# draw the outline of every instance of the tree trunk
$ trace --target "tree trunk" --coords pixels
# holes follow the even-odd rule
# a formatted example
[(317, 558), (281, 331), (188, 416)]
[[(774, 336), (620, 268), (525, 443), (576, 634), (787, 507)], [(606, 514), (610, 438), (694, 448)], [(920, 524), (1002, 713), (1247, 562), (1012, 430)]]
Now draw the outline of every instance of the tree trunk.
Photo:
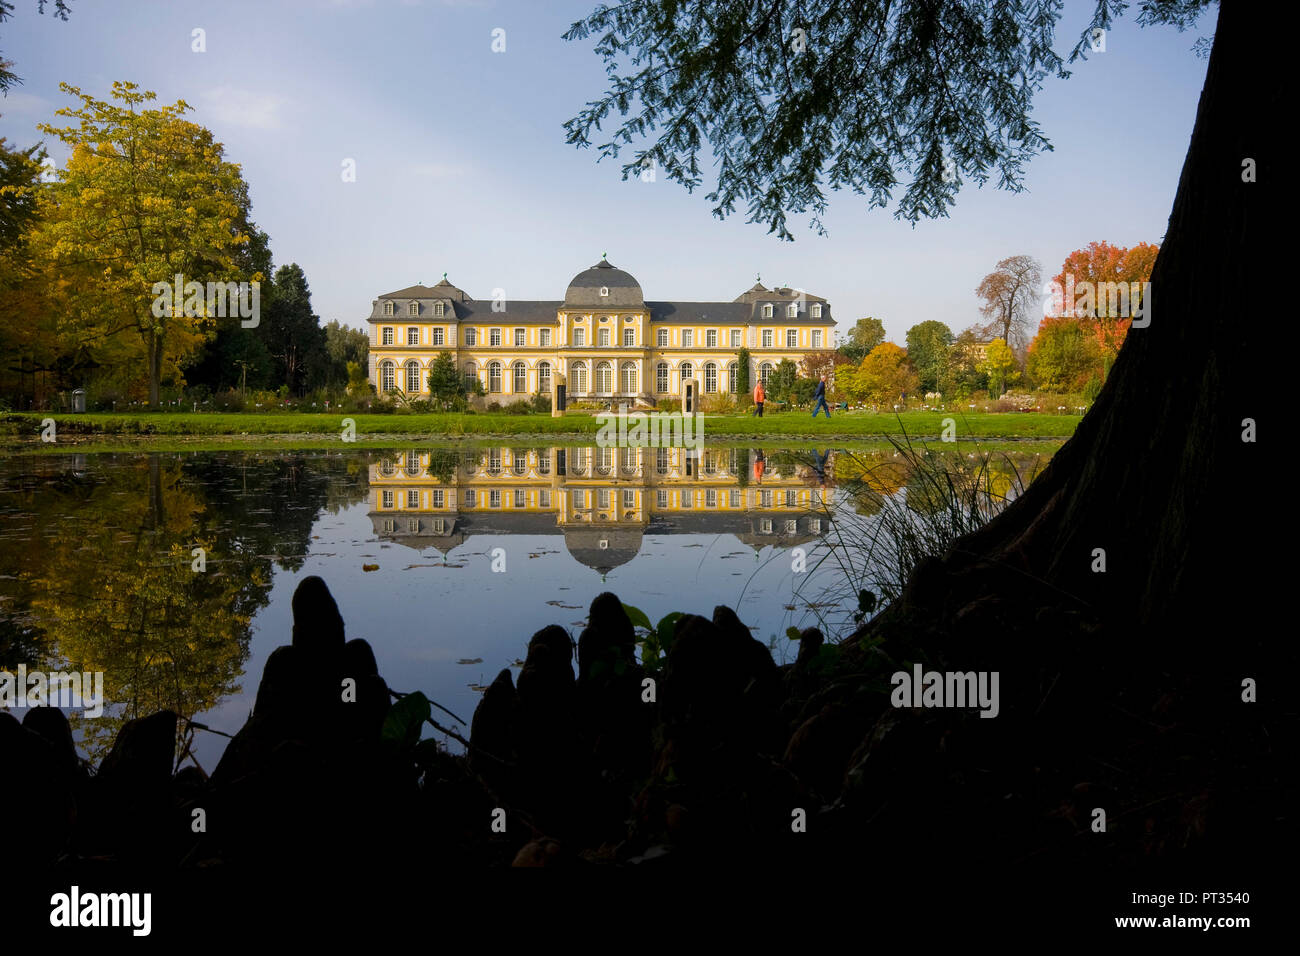
[[(918, 567), (902, 603), (952, 621), (973, 603), (995, 594), (1013, 602), (1042, 601), (1092, 616), (1113, 637), (1138, 636), (1146, 644), (1200, 646), (1229, 637), (1235, 650), (1264, 646), (1263, 627), (1250, 628), (1241, 616), (1259, 613), (1264, 565), (1258, 544), (1265, 527), (1260, 483), (1267, 478), (1257, 445), (1243, 441), (1243, 419), (1260, 420), (1266, 408), (1258, 385), (1269, 324), (1243, 310), (1270, 271), (1262, 260), (1264, 219), (1277, 207), (1264, 198), (1282, 169), (1276, 162), (1282, 84), (1264, 70), (1282, 62), (1275, 25), (1235, 4), (1223, 4), (1190, 144), (1165, 238), (1152, 273), (1150, 326), (1131, 329), (1094, 406), (1068, 441), (1024, 495), (986, 527), (956, 542), (942, 560)], [(1243, 182), (1243, 161), (1256, 161), (1258, 182)], [(1105, 572), (1097, 572), (1098, 549), (1104, 550)]]
[(156, 408), (159, 404), (160, 396), (159, 392), (162, 360), (162, 337), (156, 329), (151, 331), (150, 336), (148, 353), (149, 369), (149, 398), (150, 406)]

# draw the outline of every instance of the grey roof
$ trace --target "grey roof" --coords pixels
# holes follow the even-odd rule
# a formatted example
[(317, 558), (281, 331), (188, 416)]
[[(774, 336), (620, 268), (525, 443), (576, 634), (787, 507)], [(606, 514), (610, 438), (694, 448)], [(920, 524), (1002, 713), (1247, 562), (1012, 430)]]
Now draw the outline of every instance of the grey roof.
[[(573, 307), (614, 308), (641, 308), (644, 303), (641, 287), (633, 276), (603, 260), (575, 276), (566, 290), (564, 305)], [(608, 288), (608, 296), (599, 295), (602, 288)]]

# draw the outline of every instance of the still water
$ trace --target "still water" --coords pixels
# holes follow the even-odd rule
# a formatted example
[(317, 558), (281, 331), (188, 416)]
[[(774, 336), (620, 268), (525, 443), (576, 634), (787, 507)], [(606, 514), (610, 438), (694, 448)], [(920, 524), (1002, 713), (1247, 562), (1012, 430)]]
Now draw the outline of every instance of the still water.
[[(125, 719), (167, 708), (217, 731), (234, 734), (249, 714), (267, 655), (291, 639), (291, 597), (301, 579), (317, 574), (328, 583), (347, 625), (347, 636), (370, 640), (384, 676), (395, 691), (421, 690), (468, 722), (483, 688), (501, 668), (518, 668), (532, 633), (556, 622), (578, 637), (592, 598), (608, 589), (655, 620), (674, 610), (709, 614), (717, 603), (730, 604), (780, 661), (795, 655), (786, 628), (820, 624), (832, 638), (850, 632), (859, 588), (851, 546), (878, 515), (881, 501), (896, 499), (917, 514), (934, 510), (933, 496), (889, 446), (837, 449), (645, 449), (467, 446), (423, 446), (398, 450), (31, 455), (0, 458), (0, 670), (104, 672), (105, 714), (92, 721), (69, 709), (83, 756), (100, 757)], [(1004, 493), (1047, 458), (1040, 450), (993, 471)], [(227, 738), (201, 730), (192, 735), (192, 754), (210, 773)], [(975, 453), (956, 453), (960, 471)]]

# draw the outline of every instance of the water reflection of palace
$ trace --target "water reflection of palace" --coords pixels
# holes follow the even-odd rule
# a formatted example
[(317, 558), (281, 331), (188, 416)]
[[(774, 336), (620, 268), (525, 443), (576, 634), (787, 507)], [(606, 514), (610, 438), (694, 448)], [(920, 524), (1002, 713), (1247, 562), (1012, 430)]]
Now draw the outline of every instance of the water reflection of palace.
[(815, 468), (747, 449), (627, 448), (571, 447), (567, 448), (409, 451), (370, 465), (371, 517), (377, 537), (421, 550), (431, 546), (446, 554), (475, 534), (563, 534), (568, 551), (580, 562), (603, 573), (630, 561), (639, 551), (644, 534), (731, 534), (757, 550), (769, 545), (787, 547), (815, 540), (830, 528), (824, 504), (830, 494)]

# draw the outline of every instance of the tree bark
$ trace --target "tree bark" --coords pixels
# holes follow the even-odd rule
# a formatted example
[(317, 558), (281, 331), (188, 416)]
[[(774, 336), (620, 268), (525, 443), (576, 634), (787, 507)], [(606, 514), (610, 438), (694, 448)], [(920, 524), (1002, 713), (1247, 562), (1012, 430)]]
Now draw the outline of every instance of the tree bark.
[[(1274, 159), (1284, 110), (1275, 73), (1283, 58), (1274, 25), (1239, 4), (1224, 4), (1168, 229), (1151, 277), (1150, 325), (1131, 329), (1097, 400), (1074, 434), (1025, 493), (986, 527), (956, 542), (942, 560), (918, 567), (901, 604), (952, 619), (972, 604), (994, 593), (1012, 601), (1038, 600), (1088, 613), (1111, 635), (1196, 646), (1228, 637), (1236, 650), (1265, 644), (1264, 627), (1244, 627), (1243, 615), (1259, 618), (1264, 560), (1258, 544), (1266, 530), (1261, 482), (1268, 479), (1256, 444), (1243, 442), (1243, 419), (1261, 420), (1265, 410), (1259, 387), (1267, 321), (1243, 310), (1264, 277), (1274, 275), (1263, 259), (1265, 218), (1276, 207), (1264, 198), (1281, 169)], [(1243, 182), (1243, 161), (1256, 162), (1258, 182)], [(1095, 571), (1095, 549), (1105, 549), (1105, 572)]]

